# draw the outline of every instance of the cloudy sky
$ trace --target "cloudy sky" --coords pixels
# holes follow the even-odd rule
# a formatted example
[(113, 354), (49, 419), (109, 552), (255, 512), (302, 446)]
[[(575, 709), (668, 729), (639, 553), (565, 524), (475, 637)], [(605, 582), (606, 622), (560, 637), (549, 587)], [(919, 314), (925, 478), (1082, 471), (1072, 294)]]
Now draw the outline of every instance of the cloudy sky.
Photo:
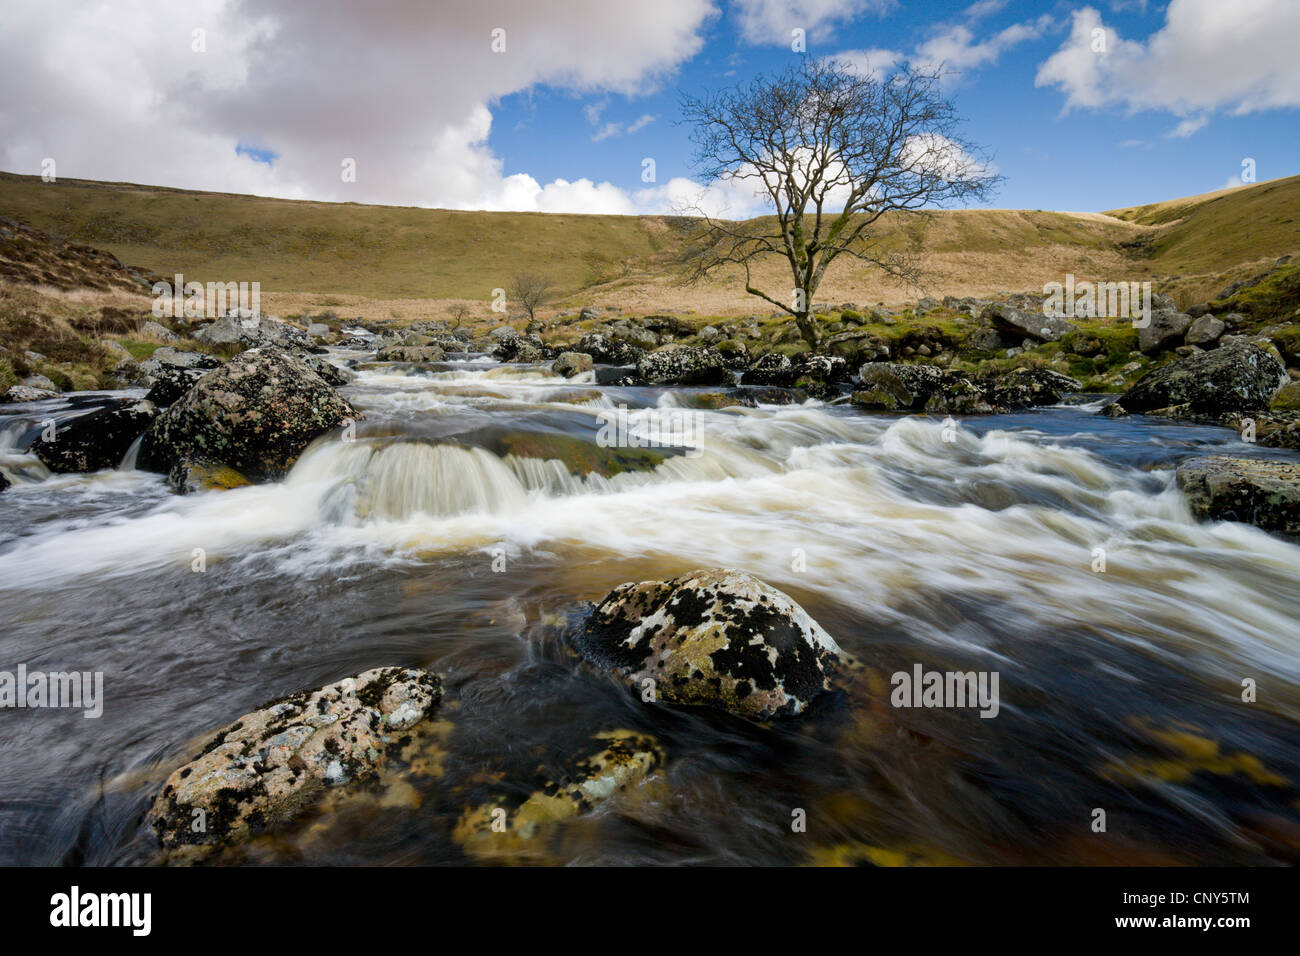
[[(944, 66), (969, 139), (988, 147), (1005, 182), (995, 206), (1096, 210), (1217, 189), (1240, 181), (1245, 161), (1260, 180), (1300, 173), (1300, 0), (1098, 0), (1091, 4), (1021, 0), (470, 0), (115, 0), (5, 0), (0, 11), (0, 169), (37, 175), (50, 158), (59, 177), (113, 180), (288, 197), (460, 208), (624, 213), (665, 211), (694, 193), (687, 129), (677, 123), (678, 94), (738, 83), (800, 55), (833, 56), (879, 71), (904, 62)], [(716, 210), (745, 215), (746, 198), (719, 192), (707, 200)], [(804, 31), (806, 55), (791, 50), (795, 30)]]

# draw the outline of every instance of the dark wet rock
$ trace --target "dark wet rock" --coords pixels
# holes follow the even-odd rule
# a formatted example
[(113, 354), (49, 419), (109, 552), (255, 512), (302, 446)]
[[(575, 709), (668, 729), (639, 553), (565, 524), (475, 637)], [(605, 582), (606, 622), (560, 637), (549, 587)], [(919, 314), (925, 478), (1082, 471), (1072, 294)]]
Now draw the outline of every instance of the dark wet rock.
[(531, 783), (512, 780), (513, 786), (463, 811), (454, 828), (453, 839), (469, 857), (489, 862), (557, 862), (546, 857), (546, 844), (556, 825), (590, 811), (619, 794), (643, 784), (664, 761), (664, 751), (654, 736), (621, 729), (592, 735), (592, 751), (574, 760), (564, 760), (558, 774), (540, 767)]
[(60, 397), (58, 391), (23, 385), (15, 385), (7, 389), (0, 401), (7, 403), (23, 403), (41, 401)]
[(595, 384), (632, 387), (646, 384), (639, 378), (635, 367), (619, 366), (609, 366), (597, 365), (594, 370)]
[(761, 405), (781, 405), (802, 404), (808, 397), (805, 393), (797, 390), (772, 386), (743, 386), (722, 391), (706, 392), (683, 399), (683, 404), (706, 409), (720, 409), (730, 407), (757, 407)]
[(326, 790), (370, 777), (416, 725), (430, 716), (443, 696), (440, 676), (423, 670), (391, 667), (370, 670), (311, 692), (298, 693), (260, 708), (217, 732), (198, 755), (171, 774), (149, 809), (146, 822), (165, 850), (219, 845), (238, 841), (297, 816), (312, 805)]
[(67, 420), (57, 426), (51, 440), (41, 436), (33, 444), (31, 450), (51, 471), (59, 473), (83, 473), (118, 467), (133, 443), (148, 429), (159, 413), (157, 407), (147, 400), (125, 400), (115, 405)]
[(832, 675), (846, 660), (836, 642), (792, 599), (746, 572), (728, 569), (695, 571), (671, 580), (622, 584), (598, 603), (572, 642), (585, 660), (615, 676), (642, 697), (652, 687), (655, 699), (681, 704), (702, 705), (757, 719), (800, 715), (832, 686)]
[(566, 351), (560, 354), (551, 366), (552, 372), (565, 378), (572, 378), (579, 374), (591, 371), (594, 366), (592, 357), (588, 353)]
[(666, 348), (646, 355), (637, 363), (637, 374), (643, 380), (651, 384), (704, 385), (729, 384), (734, 379), (717, 351), (709, 348), (679, 346)]
[(1138, 329), (1138, 340), (1139, 350), (1146, 354), (1153, 354), (1163, 349), (1172, 348), (1182, 343), (1184, 336), (1192, 325), (1192, 317), (1184, 313), (1180, 313), (1172, 309), (1159, 309), (1153, 311), (1148, 324)]
[(1265, 530), (1295, 535), (1300, 534), (1300, 463), (1212, 455), (1186, 462), (1177, 469), (1177, 481), (1186, 496), (1191, 509), (1198, 517), (1251, 523)]
[(1184, 337), (1185, 343), (1189, 345), (1208, 347), (1219, 339), (1224, 333), (1226, 329), (1226, 324), (1211, 314), (1206, 313), (1194, 318)]
[(321, 356), (309, 354), (304, 354), (299, 357), (329, 384), (338, 387), (344, 386), (357, 378), (356, 372), (341, 367)]
[(888, 362), (865, 363), (859, 370), (859, 384), (851, 399), (854, 406), (890, 411), (921, 410), (934, 392), (938, 390), (943, 380), (943, 370), (936, 366)]
[(142, 371), (155, 376), (165, 368), (170, 367), (211, 370), (221, 366), (222, 362), (213, 356), (201, 352), (180, 350), (167, 346), (155, 349), (150, 358), (141, 363)]
[(990, 324), (998, 331), (1015, 337), (1017, 341), (1027, 338), (1042, 342), (1058, 340), (1075, 329), (1074, 325), (1063, 318), (1045, 315), (1040, 312), (1017, 308), (1008, 302), (989, 304), (981, 314), (982, 320)]
[(999, 377), (986, 377), (982, 380), (987, 400), (997, 408), (1020, 408), (1059, 404), (1064, 396), (1077, 392), (1082, 388), (1082, 383), (1076, 379), (1048, 369), (1016, 368)]
[(184, 495), (206, 490), (224, 490), (250, 485), (248, 479), (236, 470), (227, 466), (215, 463), (200, 461), (178, 461), (169, 472), (167, 482), (169, 487), (178, 494)]
[(1251, 343), (1233, 343), (1183, 359), (1147, 372), (1119, 399), (1130, 414), (1186, 404), (1198, 412), (1248, 411), (1266, 408), (1274, 395), (1287, 380), (1285, 368), (1277, 357)]
[(256, 482), (281, 479), (312, 440), (341, 424), (361, 417), (339, 393), (299, 357), (277, 348), (250, 349), (206, 375), (154, 422), (141, 446), (139, 468), (168, 474), (178, 461), (207, 461), (228, 465)]
[(436, 345), (417, 346), (393, 345), (378, 350), (376, 354), (376, 360), (384, 362), (430, 363), (443, 361), (445, 357), (444, 349)]
[(161, 408), (168, 407), (188, 392), (198, 380), (208, 373), (212, 369), (197, 367), (185, 367), (164, 365), (155, 373), (152, 385), (145, 398)]
[(623, 365), (636, 364), (645, 354), (643, 350), (624, 341), (620, 341), (598, 333), (587, 333), (572, 350), (587, 354), (598, 364)]
[(860, 408), (882, 411), (921, 411), (965, 415), (999, 413), (1045, 405), (1058, 404), (1064, 396), (1081, 388), (1081, 383), (1074, 379), (1049, 370), (1025, 368), (1016, 369), (1004, 374), (974, 375), (942, 369), (936, 366), (899, 363), (869, 363), (860, 368), (858, 385), (851, 398), (851, 403)]
[(1, 492), (12, 486), (7, 476), (2, 472), (0, 472), (0, 492)]
[(754, 385), (784, 387), (789, 387), (793, 384), (796, 374), (794, 364), (787, 355), (775, 352), (761, 354), (744, 372), (740, 380), (742, 385)]

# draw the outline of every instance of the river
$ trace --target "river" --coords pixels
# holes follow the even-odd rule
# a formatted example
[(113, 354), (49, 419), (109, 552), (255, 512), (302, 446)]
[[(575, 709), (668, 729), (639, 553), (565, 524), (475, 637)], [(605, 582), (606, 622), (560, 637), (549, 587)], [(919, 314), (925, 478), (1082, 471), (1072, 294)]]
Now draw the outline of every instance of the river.
[[(435, 668), (447, 678), (443, 714), (453, 725), (442, 782), (408, 806), (357, 809), (346, 826), (288, 830), (256, 859), (308, 863), (463, 863), (449, 830), (463, 798), (485, 774), (508, 788), (515, 768), (558, 766), (600, 731), (625, 727), (656, 735), (668, 758), (650, 786), (572, 822), (549, 844), (547, 862), (779, 864), (825, 860), (838, 847), (868, 846), (927, 863), (1268, 863), (1292, 861), (1300, 847), (1300, 626), (1300, 545), (1242, 524), (1195, 522), (1173, 480), (1173, 468), (1188, 457), (1218, 451), (1297, 458), (1243, 443), (1228, 429), (1096, 417), (1088, 405), (961, 420), (878, 415), (822, 404), (689, 411), (697, 448), (647, 470), (575, 475), (559, 461), (500, 454), (503, 437), (594, 443), (606, 412), (688, 409), (705, 390), (602, 386), (476, 357), (425, 368), (371, 365), (342, 392), (366, 416), (354, 434), (318, 439), (281, 483), (177, 497), (159, 476), (130, 469), (53, 477), (25, 449), (46, 420), (83, 412), (65, 400), (0, 409), (0, 465), (16, 482), (0, 498), (0, 669), (102, 671), (103, 716), (47, 708), (0, 711), (0, 863), (117, 865), (148, 861), (153, 848), (141, 817), (164, 775), (187, 757), (195, 739), (276, 697), (388, 663)], [(719, 566), (743, 568), (789, 593), (874, 675), (924, 668), (997, 672), (1002, 702), (993, 720), (968, 709), (901, 709), (846, 700), (806, 720), (759, 726), (705, 712), (649, 705), (569, 657), (555, 634), (575, 602), (597, 600), (617, 584)], [(1256, 681), (1257, 699), (1242, 701), (1244, 679)], [(794, 811), (806, 812), (806, 831), (791, 830)]]

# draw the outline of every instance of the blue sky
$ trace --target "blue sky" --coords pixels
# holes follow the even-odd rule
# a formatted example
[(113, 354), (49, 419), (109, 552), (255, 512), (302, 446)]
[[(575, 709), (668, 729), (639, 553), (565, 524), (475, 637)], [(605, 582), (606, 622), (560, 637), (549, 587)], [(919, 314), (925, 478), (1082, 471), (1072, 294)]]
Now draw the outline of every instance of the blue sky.
[[(1220, 189), (1241, 175), (1243, 160), (1253, 159), (1259, 180), (1300, 173), (1300, 117), (1293, 106), (1241, 114), (1214, 112), (1200, 129), (1178, 136), (1181, 115), (1170, 110), (1119, 103), (1096, 108), (1068, 107), (1060, 86), (1034, 84), (1041, 66), (1068, 39), (1072, 11), (1085, 5), (1010, 0), (984, 16), (970, 16), (971, 2), (938, 1), (864, 13), (834, 27), (832, 36), (808, 42), (807, 55), (832, 55), (848, 50), (880, 49), (911, 54), (937, 35), (965, 26), (976, 45), (1006, 29), (1050, 15), (1038, 35), (1011, 46), (990, 61), (957, 69), (947, 89), (966, 121), (967, 138), (991, 150), (997, 170), (1005, 179), (993, 206), (1097, 211)], [(737, 11), (725, 8), (704, 31), (706, 46), (671, 78), (645, 94), (583, 94), (542, 86), (503, 98), (495, 110), (490, 145), (505, 161), (505, 173), (527, 173), (542, 182), (580, 176), (632, 190), (639, 188), (643, 157), (655, 157), (658, 179), (692, 175), (689, 130), (677, 123), (679, 88), (692, 92), (738, 83), (781, 66), (798, 54), (774, 44), (753, 45), (740, 36)], [(1106, 25), (1124, 37), (1147, 38), (1165, 24), (1165, 4), (1102, 4)], [(622, 131), (647, 115), (654, 120), (632, 134)], [(611, 123), (623, 125), (601, 140), (596, 137)]]
[[(696, 194), (687, 129), (677, 125), (679, 91), (701, 92), (783, 67), (797, 56), (835, 56), (884, 71), (903, 62), (948, 68), (947, 91), (967, 120), (964, 138), (988, 148), (1005, 183), (992, 202), (1000, 207), (1103, 210), (1219, 189), (1239, 182), (1247, 159), (1258, 181), (1300, 173), (1300, 0), (546, 0), (312, 0), (124, 0), (110, 5), (71, 0), (7, 0), (0, 10), (0, 170), (40, 175), (54, 161), (59, 176), (308, 199), (458, 208), (605, 213), (669, 212)], [(701, 204), (742, 214), (747, 197), (714, 188)], [(790, 49), (795, 28), (805, 31), (806, 53)], [(655, 161), (655, 182), (640, 179), (646, 157)]]

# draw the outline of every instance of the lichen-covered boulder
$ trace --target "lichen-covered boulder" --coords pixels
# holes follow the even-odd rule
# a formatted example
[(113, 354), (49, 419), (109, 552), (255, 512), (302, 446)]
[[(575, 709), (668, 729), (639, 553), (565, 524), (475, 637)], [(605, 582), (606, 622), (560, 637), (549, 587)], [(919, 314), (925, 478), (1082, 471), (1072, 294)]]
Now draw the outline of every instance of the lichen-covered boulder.
[(171, 774), (151, 805), (145, 821), (166, 851), (188, 846), (228, 844), (289, 820), (311, 805), (325, 790), (369, 777), (380, 767), (390, 749), (401, 746), (411, 730), (433, 712), (443, 695), (439, 676), (423, 670), (389, 667), (370, 670), (311, 692), (297, 693), (254, 711), (218, 732), (197, 756)]
[(651, 384), (700, 385), (730, 384), (734, 377), (716, 349), (684, 346), (671, 346), (643, 356), (637, 363), (637, 374), (643, 380)]
[(313, 347), (313, 343), (305, 330), (274, 317), (244, 309), (233, 309), (228, 313), (193, 333), (193, 338), (212, 344), (240, 344), (253, 348), (272, 346), (296, 350), (306, 350)]
[(229, 466), (255, 482), (276, 480), (284, 476), (311, 440), (343, 423), (361, 417), (343, 397), (299, 357), (275, 347), (248, 350), (201, 378), (187, 393), (156, 419), (143, 440), (137, 466), (144, 469), (168, 474), (178, 461), (205, 461)]
[(835, 641), (792, 599), (746, 572), (730, 569), (698, 570), (670, 580), (623, 584), (608, 594), (594, 609), (572, 641), (585, 660), (609, 672), (643, 696), (651, 687), (655, 698), (675, 703), (702, 705), (757, 719), (799, 715), (832, 686), (831, 674), (846, 661)]
[(1265, 530), (1300, 535), (1300, 463), (1224, 456), (1212, 456), (1188, 461), (1178, 468), (1176, 477), (1193, 513), (1199, 517), (1251, 523)]
[(1275, 355), (1251, 343), (1233, 343), (1213, 350), (1191, 355), (1176, 362), (1151, 370), (1141, 377), (1118, 401), (1131, 414), (1187, 404), (1195, 412), (1248, 411), (1267, 408), (1273, 396), (1287, 380), (1286, 369)]
[(39, 437), (30, 450), (52, 471), (58, 473), (83, 473), (118, 467), (133, 443), (141, 436), (156, 418), (159, 409), (151, 402), (146, 400), (125, 400), (115, 405), (67, 420), (56, 426), (51, 438)]

